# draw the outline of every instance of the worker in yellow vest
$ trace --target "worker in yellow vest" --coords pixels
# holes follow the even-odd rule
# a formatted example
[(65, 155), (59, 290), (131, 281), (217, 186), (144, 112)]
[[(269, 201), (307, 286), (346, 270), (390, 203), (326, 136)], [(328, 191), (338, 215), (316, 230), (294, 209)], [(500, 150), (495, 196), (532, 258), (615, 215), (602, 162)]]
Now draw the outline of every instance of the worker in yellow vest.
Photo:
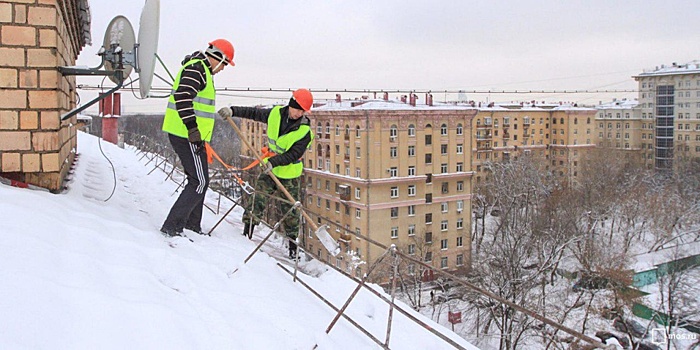
[[(301, 159), (305, 152), (310, 146), (314, 136), (310, 126), (310, 122), (306, 114), (310, 113), (314, 98), (308, 89), (297, 89), (293, 93), (287, 106), (276, 106), (270, 109), (234, 106), (221, 108), (218, 112), (224, 120), (234, 116), (253, 120), (267, 124), (267, 133), (268, 149), (275, 154), (265, 159), (263, 164), (265, 170), (256, 183), (256, 191), (283, 197), (268, 173), (274, 174), (293, 197), (299, 201), (300, 177), (303, 171), (303, 163)], [(267, 206), (268, 196), (255, 196), (255, 201), (247, 207), (243, 216), (244, 228), (243, 234), (250, 237), (257, 222), (251, 213), (261, 216), (262, 212)], [(289, 258), (295, 258), (297, 247), (293, 240), (297, 238), (299, 226), (299, 213), (293, 213), (284, 220), (284, 227), (286, 234), (290, 239), (289, 250)], [(283, 201), (280, 206), (282, 215), (293, 206)]]
[(211, 140), (216, 115), (215, 100), (216, 94), (213, 80), (213, 76), (229, 65), (233, 66), (234, 50), (233, 45), (225, 39), (218, 39), (211, 42), (204, 52), (198, 51), (185, 57), (180, 70), (175, 80), (165, 113), (162, 130), (168, 133), (169, 140), (183, 167), (187, 178), (187, 183), (172, 207), (161, 229), (162, 233), (168, 236), (180, 236), (185, 228), (202, 235), (201, 222), (205, 193), (209, 184), (208, 166), (204, 144)]

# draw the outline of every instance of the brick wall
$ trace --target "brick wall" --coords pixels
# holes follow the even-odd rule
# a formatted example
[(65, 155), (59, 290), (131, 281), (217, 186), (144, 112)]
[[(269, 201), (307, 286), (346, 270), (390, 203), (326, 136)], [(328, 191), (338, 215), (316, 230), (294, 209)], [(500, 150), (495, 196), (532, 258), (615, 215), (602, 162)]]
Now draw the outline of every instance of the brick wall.
[(0, 175), (23, 181), (58, 192), (62, 189), (64, 179), (75, 155), (76, 145), (76, 117), (60, 122), (60, 116), (75, 107), (75, 78), (60, 76), (57, 66), (74, 65), (82, 42), (76, 29), (79, 21), (76, 1), (50, 0), (0, 0)]

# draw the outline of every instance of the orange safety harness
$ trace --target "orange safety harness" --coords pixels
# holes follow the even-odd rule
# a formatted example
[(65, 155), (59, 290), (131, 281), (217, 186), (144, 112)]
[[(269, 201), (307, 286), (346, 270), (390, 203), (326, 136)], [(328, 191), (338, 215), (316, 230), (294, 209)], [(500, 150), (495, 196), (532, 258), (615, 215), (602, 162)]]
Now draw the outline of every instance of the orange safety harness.
[[(205, 148), (207, 155), (207, 163), (212, 164), (214, 158), (222, 164), (227, 170), (231, 171), (231, 173), (238, 183), (246, 193), (251, 194), (254, 192), (254, 188), (245, 181), (235, 174), (236, 171), (245, 171), (251, 169), (260, 163), (260, 162), (257, 158), (247, 166), (243, 168), (237, 168), (227, 164), (220, 157), (214, 150), (209, 143), (205, 142)], [(270, 149), (266, 146), (261, 149), (262, 156), (261, 154), (261, 159), (266, 159), (270, 157), (275, 155), (275, 153), (269, 150)]]

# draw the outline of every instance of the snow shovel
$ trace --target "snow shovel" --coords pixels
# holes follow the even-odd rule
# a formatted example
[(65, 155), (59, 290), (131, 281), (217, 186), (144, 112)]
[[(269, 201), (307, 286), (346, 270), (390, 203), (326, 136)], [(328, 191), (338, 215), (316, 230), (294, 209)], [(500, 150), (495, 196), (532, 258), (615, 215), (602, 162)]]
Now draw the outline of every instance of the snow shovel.
[[(314, 231), (315, 235), (332, 256), (337, 256), (341, 250), (339, 245), (335, 239), (328, 233), (326, 224), (318, 227), (310, 216), (301, 208), (301, 212), (306, 221)], [(263, 160), (258, 150), (252, 147), (242, 133), (239, 128), (231, 118), (226, 118), (226, 119), (232, 127), (246, 147), (252, 151), (258, 161), (263, 165)], [(267, 173), (290, 202), (297, 202), (272, 172)]]

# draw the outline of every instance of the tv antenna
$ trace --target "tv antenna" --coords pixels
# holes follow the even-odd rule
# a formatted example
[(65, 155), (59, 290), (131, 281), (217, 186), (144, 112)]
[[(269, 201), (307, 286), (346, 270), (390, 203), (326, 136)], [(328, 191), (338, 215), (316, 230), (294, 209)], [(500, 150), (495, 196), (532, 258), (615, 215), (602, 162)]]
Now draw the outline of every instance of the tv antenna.
[(106, 29), (103, 44), (97, 54), (101, 59), (101, 64), (94, 68), (89, 68), (77, 66), (59, 66), (58, 71), (65, 76), (73, 75), (92, 76), (106, 76), (117, 85), (105, 93), (100, 93), (96, 98), (79, 107), (74, 109), (62, 116), (60, 120), (65, 120), (81, 112), (120, 89), (123, 85), (125, 80), (133, 70), (137, 71), (141, 98), (149, 97), (155, 66), (159, 28), (160, 0), (146, 0), (141, 15), (139, 25), (138, 41), (137, 43), (132, 25), (126, 17), (120, 15), (113, 18)]

